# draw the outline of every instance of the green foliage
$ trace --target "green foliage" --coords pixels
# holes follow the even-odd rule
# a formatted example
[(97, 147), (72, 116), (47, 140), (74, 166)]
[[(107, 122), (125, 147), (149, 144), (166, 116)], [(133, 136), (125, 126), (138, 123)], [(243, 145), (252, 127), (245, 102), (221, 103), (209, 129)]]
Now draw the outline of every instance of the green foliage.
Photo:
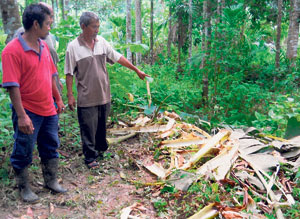
[(166, 212), (168, 210), (166, 209), (167, 203), (165, 199), (163, 199), (159, 198), (158, 200), (154, 201), (154, 207), (157, 211), (158, 215), (162, 215), (161, 214)]
[(256, 112), (255, 113), (256, 120), (253, 121), (253, 125), (261, 129), (263, 129), (264, 132), (277, 135), (283, 137), (285, 131), (287, 127), (288, 120), (293, 117), (297, 118), (298, 121), (300, 121), (300, 104), (298, 98), (299, 97), (291, 98), (293, 97), (288, 97), (288, 95), (280, 95), (276, 97), (276, 101), (273, 102), (269, 107), (268, 115), (264, 115), (260, 113)]
[(5, 151), (10, 148), (12, 140), (12, 131), (13, 131), (11, 119), (10, 101), (8, 94), (4, 89), (0, 89), (0, 128), (1, 132), (0, 145), (0, 150)]
[(300, 183), (300, 166), (296, 175), (296, 179), (297, 177)]
[(164, 193), (168, 193), (173, 194), (177, 192), (177, 191), (174, 186), (169, 185), (165, 185), (161, 190), (162, 195)]

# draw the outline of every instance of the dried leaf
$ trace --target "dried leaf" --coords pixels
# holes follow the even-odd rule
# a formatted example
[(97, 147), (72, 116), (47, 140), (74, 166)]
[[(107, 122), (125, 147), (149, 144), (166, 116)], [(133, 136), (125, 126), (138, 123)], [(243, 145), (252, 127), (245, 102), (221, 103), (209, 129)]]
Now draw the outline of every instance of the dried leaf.
[(240, 180), (244, 181), (248, 180), (247, 181), (253, 185), (255, 185), (259, 190), (264, 191), (265, 189), (264, 185), (261, 182), (258, 178), (253, 176), (254, 175), (250, 175), (248, 172), (244, 171), (239, 171), (241, 172), (236, 172), (235, 174)]
[(34, 219), (34, 214), (31, 208), (29, 206), (27, 209), (26, 215), (23, 215), (19, 218), (22, 219)]
[(134, 98), (132, 94), (131, 93), (127, 93), (128, 97), (130, 101), (130, 102), (134, 102)]
[(151, 121), (151, 119), (146, 116), (145, 117), (144, 116), (140, 117), (134, 121), (130, 123), (135, 125), (138, 126), (145, 126), (147, 122)]
[(203, 146), (196, 154), (192, 156), (188, 162), (184, 165), (183, 165), (181, 169), (187, 170), (188, 169), (194, 165), (197, 162), (207, 153), (214, 147), (228, 139), (228, 138), (230, 135), (230, 131), (226, 130), (222, 129), (224, 130), (220, 130), (220, 132), (214, 136), (210, 139), (209, 139), (207, 143), (203, 145)]
[(128, 139), (136, 135), (136, 133), (130, 133), (130, 134), (116, 138), (107, 138), (108, 143), (110, 144), (114, 144), (119, 143)]
[(152, 173), (156, 175), (161, 178), (165, 178), (166, 176), (167, 169), (166, 171), (159, 163), (155, 162), (151, 165), (144, 165), (145, 167), (146, 168)]
[(188, 172), (181, 170), (177, 170), (179, 171), (175, 171), (174, 174), (172, 174), (168, 180), (169, 183), (173, 185), (174, 185), (175, 188), (182, 191), (187, 191), (190, 186), (197, 178), (196, 174)]
[(134, 203), (134, 204), (121, 210), (121, 214), (120, 218), (122, 219), (135, 218), (145, 218), (143, 214), (138, 215), (141, 217), (133, 216), (130, 215), (131, 211), (136, 210), (142, 211), (146, 211), (147, 209), (140, 203)]
[(126, 179), (127, 178), (125, 174), (123, 173), (125, 172), (120, 171), (120, 173), (119, 173), (121, 178), (124, 179)]
[(188, 218), (189, 219), (206, 219), (215, 218), (218, 214), (218, 210), (214, 208), (215, 203), (212, 203), (205, 207), (197, 213), (194, 215)]
[(116, 133), (133, 132), (150, 132), (148, 133), (155, 132), (161, 132), (166, 131), (171, 129), (175, 123), (175, 121), (174, 119), (170, 119), (166, 125), (159, 125), (157, 124), (152, 126), (138, 127), (123, 128), (119, 129), (109, 129), (108, 132), (118, 134)]
[(237, 158), (237, 154), (239, 146), (237, 143), (234, 147), (227, 147), (216, 157), (210, 160), (203, 165), (197, 170), (197, 174), (200, 175), (204, 175), (208, 172), (213, 172), (213, 175), (217, 181), (224, 179), (234, 162)]
[(172, 140), (162, 141), (161, 144), (162, 146), (172, 148), (180, 148), (189, 146), (193, 145), (197, 145), (201, 144), (202, 145), (206, 143), (207, 141), (200, 138), (194, 138), (190, 139), (180, 139)]
[(54, 206), (50, 201), (49, 206), (49, 213), (52, 214), (53, 214), (54, 210)]
[(166, 112), (165, 110), (164, 115), (170, 118), (172, 118), (176, 120), (177, 120), (181, 119), (179, 115), (174, 112), (171, 112), (171, 113), (167, 111)]

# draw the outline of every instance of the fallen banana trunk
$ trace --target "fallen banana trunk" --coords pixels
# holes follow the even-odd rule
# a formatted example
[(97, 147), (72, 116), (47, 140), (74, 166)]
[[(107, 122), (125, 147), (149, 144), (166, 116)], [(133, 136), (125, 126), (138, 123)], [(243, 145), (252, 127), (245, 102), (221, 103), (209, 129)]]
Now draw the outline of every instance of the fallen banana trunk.
[(194, 215), (188, 218), (189, 219), (208, 219), (215, 218), (219, 213), (219, 211), (214, 207), (215, 205), (215, 203), (213, 203), (209, 204), (209, 205), (205, 207), (197, 213)]
[(165, 125), (159, 125), (157, 124), (152, 126), (138, 127), (132, 127), (117, 129), (109, 129), (108, 132), (115, 134), (127, 132), (147, 132), (151, 133), (156, 132), (161, 132), (166, 131), (171, 129), (175, 123), (175, 120), (170, 118), (167, 124)]
[(135, 136), (137, 134), (135, 133), (130, 133), (130, 134), (116, 138), (107, 138), (108, 143), (110, 144), (114, 144), (119, 143), (128, 139)]
[[(289, 204), (288, 205), (290, 206), (294, 204), (295, 204), (295, 202), (294, 198), (290, 195), (285, 193), (283, 186), (281, 183), (271, 179), (271, 178), (264, 170), (260, 168), (260, 166), (251, 159), (252, 158), (239, 151), (240, 153), (240, 157), (248, 162), (253, 169), (261, 175), (261, 178), (259, 175), (259, 178), (264, 185), (268, 193), (270, 192), (270, 188), (274, 185), (279, 189), (286, 198)], [(266, 181), (261, 174), (262, 174), (267, 178), (271, 181), (268, 184)], [(265, 184), (263, 183), (265, 182)], [(263, 181), (264, 179), (264, 182)], [(270, 185), (271, 184), (273, 185)]]
[(162, 167), (159, 163), (155, 162), (151, 165), (144, 165), (146, 169), (147, 169), (152, 173), (163, 179), (165, 178), (167, 174), (167, 170)]
[(203, 165), (198, 169), (196, 173), (201, 176), (206, 175), (208, 174), (206, 173), (212, 173), (212, 174), (217, 181), (224, 179), (231, 168), (233, 164), (238, 157), (238, 150), (239, 146), (237, 142), (233, 147), (230, 148), (226, 147), (224, 152), (222, 152), (216, 157), (210, 160)]
[(189, 161), (180, 168), (181, 169), (186, 170), (190, 168), (197, 162), (214, 147), (222, 143), (228, 139), (231, 133), (229, 130), (219, 130), (221, 131), (207, 141), (207, 143), (203, 145), (201, 149), (195, 154), (191, 157)]
[(162, 141), (161, 144), (162, 147), (166, 147), (176, 149), (193, 145), (202, 145), (206, 143), (208, 141), (203, 139), (197, 138), (193, 138), (195, 139), (178, 139), (174, 140)]
[[(277, 218), (279, 219), (283, 219), (286, 217), (284, 217), (282, 212), (280, 208), (279, 202), (276, 197), (276, 196), (272, 190), (270, 191), (269, 192), (269, 196), (272, 202), (274, 202), (274, 206), (276, 213)], [(259, 169), (257, 168), (255, 164), (251, 163), (251, 159), (250, 161), (247, 156), (243, 154), (240, 154), (240, 157), (248, 162), (255, 172), (267, 190), (268, 188), (268, 184), (264, 178), (261, 174)]]

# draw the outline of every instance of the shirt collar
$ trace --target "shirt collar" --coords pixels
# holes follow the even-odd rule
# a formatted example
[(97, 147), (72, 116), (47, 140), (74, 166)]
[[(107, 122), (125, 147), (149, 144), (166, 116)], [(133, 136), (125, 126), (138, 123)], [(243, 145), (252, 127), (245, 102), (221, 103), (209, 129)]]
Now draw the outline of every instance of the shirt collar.
[[(18, 39), (20, 42), (24, 51), (26, 52), (31, 50), (35, 52), (37, 51), (35, 51), (30, 47), (28, 45), (25, 41), (22, 36), (24, 33), (25, 32), (21, 33), (18, 35)], [(38, 40), (40, 48), (40, 52), (41, 54), (43, 47), (44, 49), (44, 46), (41, 40), (39, 38)]]
[[(82, 32), (78, 37), (78, 41), (80, 46), (84, 46), (83, 45), (87, 46), (87, 45), (83, 37), (83, 36)], [(99, 41), (97, 36), (95, 39), (95, 43), (97, 43)]]

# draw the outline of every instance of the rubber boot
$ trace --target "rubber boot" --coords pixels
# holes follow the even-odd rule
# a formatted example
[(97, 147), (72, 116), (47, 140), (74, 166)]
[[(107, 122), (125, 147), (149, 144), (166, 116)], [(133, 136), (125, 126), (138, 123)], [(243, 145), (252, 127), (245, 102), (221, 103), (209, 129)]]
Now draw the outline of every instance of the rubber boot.
[(58, 183), (57, 178), (58, 163), (59, 159), (58, 158), (54, 158), (52, 159), (46, 160), (42, 162), (42, 169), (45, 185), (45, 187), (56, 193), (63, 193), (67, 192), (67, 189), (64, 188)]
[(23, 201), (31, 203), (37, 202), (39, 199), (39, 198), (31, 189), (29, 185), (28, 178), (29, 178), (28, 169), (27, 167), (23, 169), (18, 169), (14, 168), (15, 175), (16, 177), (16, 181), (19, 189), (20, 195)]

